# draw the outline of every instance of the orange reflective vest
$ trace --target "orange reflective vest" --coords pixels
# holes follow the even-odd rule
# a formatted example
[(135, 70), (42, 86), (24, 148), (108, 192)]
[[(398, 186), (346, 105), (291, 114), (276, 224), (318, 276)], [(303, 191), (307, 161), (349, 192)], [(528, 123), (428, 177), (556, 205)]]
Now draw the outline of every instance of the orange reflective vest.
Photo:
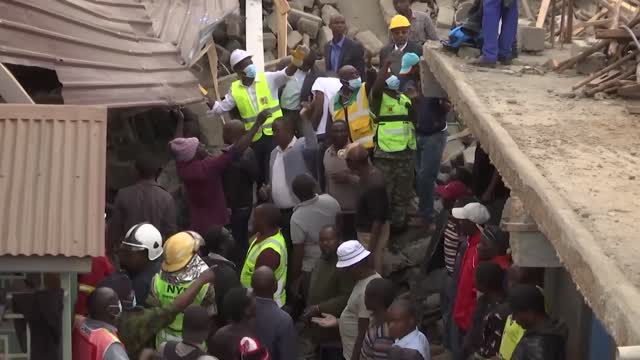
[(86, 325), (86, 318), (78, 315), (75, 320), (72, 339), (73, 360), (103, 360), (105, 353), (110, 346), (115, 343), (121, 343), (117, 335), (104, 328), (94, 329), (91, 328)]

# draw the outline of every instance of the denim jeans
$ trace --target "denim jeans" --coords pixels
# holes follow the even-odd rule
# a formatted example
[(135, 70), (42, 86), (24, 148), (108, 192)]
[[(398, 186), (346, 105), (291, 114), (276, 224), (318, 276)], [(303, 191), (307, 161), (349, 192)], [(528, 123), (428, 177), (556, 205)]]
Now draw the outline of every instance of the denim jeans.
[(416, 182), (416, 186), (417, 194), (419, 198), (418, 211), (425, 220), (431, 221), (433, 217), (434, 207), (434, 199), (433, 195), (435, 184), (439, 171), (444, 150), (447, 142), (448, 133), (446, 130), (427, 136), (418, 135), (417, 140), (416, 171), (417, 175)]

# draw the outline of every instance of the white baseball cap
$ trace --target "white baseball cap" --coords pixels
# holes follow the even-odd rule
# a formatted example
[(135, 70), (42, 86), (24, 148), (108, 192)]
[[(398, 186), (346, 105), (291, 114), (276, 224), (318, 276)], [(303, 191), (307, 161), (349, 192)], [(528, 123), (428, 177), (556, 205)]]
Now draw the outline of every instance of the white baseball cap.
[(241, 49), (236, 49), (231, 53), (230, 58), (230, 65), (232, 69), (239, 63), (245, 59), (248, 58), (252, 57), (253, 55), (246, 51)]
[(339, 268), (345, 268), (354, 265), (367, 258), (371, 253), (367, 250), (364, 247), (359, 241), (355, 240), (349, 240), (340, 245), (337, 250), (338, 260), (336, 267)]
[(480, 203), (470, 203), (461, 208), (456, 208), (452, 209), (452, 214), (454, 218), (464, 220), (468, 220), (476, 224), (482, 225), (489, 221), (490, 217), (490, 213), (486, 207)]

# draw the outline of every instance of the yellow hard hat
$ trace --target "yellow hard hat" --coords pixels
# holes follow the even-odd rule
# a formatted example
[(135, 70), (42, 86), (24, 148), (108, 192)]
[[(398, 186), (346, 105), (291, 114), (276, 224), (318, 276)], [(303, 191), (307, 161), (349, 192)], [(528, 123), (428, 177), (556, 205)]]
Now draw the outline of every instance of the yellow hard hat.
[(398, 28), (410, 27), (411, 25), (410, 21), (404, 16), (402, 15), (394, 15), (390, 21), (389, 30), (392, 30)]
[(169, 272), (175, 272), (181, 270), (189, 263), (200, 247), (204, 242), (202, 238), (198, 233), (191, 231), (186, 231), (175, 234), (165, 241), (164, 246), (164, 260), (162, 264), (162, 270)]

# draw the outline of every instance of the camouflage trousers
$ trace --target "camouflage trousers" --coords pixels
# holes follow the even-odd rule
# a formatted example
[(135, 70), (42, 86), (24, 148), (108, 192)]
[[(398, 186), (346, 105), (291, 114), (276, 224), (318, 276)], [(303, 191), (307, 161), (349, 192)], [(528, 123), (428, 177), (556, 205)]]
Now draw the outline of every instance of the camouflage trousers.
[(375, 166), (385, 175), (387, 195), (389, 199), (391, 210), (391, 227), (402, 227), (406, 225), (407, 219), (407, 211), (411, 202), (412, 198), (414, 182), (415, 160), (414, 156), (410, 157), (398, 158), (374, 157)]

